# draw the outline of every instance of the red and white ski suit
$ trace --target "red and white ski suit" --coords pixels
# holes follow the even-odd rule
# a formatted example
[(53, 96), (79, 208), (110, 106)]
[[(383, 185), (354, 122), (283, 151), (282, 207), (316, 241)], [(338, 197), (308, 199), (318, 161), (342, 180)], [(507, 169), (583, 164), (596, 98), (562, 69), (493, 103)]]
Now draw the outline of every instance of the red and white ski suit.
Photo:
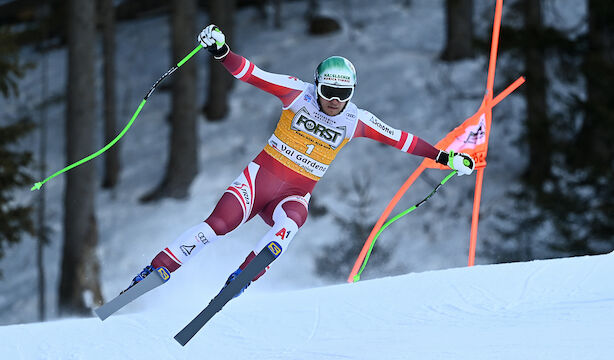
[[(412, 134), (391, 127), (366, 110), (360, 109), (352, 102), (348, 102), (342, 112), (335, 116), (329, 116), (320, 110), (314, 84), (304, 82), (292, 76), (270, 73), (262, 70), (245, 58), (230, 51), (221, 62), (226, 69), (239, 80), (246, 82), (279, 98), (282, 104), (281, 116), (274, 132), (263, 149), (228, 188), (219, 201), (212, 213), (204, 222), (187, 231), (156, 257), (152, 263), (155, 267), (164, 265), (172, 272), (201, 249), (206, 244), (228, 233), (258, 214), (272, 228), (255, 247), (256, 252), (274, 239), (285, 249), (298, 230), (305, 223), (308, 213), (308, 204), (313, 188), (326, 171), (340, 150), (351, 140), (358, 137), (366, 137), (415, 155), (435, 159), (439, 151), (427, 142)], [(254, 256), (253, 251), (241, 266), (245, 267)]]

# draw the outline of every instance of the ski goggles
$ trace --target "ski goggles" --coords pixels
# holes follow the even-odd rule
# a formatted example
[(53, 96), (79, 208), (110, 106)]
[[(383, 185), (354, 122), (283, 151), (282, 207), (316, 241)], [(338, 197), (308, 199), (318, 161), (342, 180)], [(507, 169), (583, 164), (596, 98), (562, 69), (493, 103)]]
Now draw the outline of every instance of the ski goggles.
[(336, 87), (328, 85), (321, 83), (317, 83), (317, 91), (318, 95), (328, 101), (332, 101), (333, 99), (337, 99), (338, 101), (343, 102), (348, 101), (353, 95), (354, 87)]

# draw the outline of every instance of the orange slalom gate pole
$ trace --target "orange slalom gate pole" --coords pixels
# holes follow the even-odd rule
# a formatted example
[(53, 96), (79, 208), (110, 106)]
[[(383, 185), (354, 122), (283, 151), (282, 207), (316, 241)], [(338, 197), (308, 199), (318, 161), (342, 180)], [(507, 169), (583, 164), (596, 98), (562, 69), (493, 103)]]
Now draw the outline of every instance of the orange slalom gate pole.
[[(485, 166), (484, 167), (477, 169), (476, 183), (474, 191), (474, 200), (472, 216), (468, 262), (468, 266), (473, 266), (475, 263), (475, 255), (477, 244), (477, 235), (479, 220), (479, 212), (481, 200), (481, 196)], [(520, 77), (492, 100), (486, 100), (486, 105), (485, 103), (490, 120), (492, 120), (492, 108), (515, 90), (526, 81), (524, 77)]]
[[(491, 48), (486, 89), (485, 102), (487, 121), (487, 128), (486, 149), (488, 148), (488, 144), (490, 128), (490, 124), (492, 120), (492, 107), (496, 104), (493, 99), (493, 91), (497, 57), (502, 13), (502, 8), (503, 0), (497, 0), (496, 5), (491, 44)], [(481, 199), (481, 194), (483, 181), (484, 167), (477, 170), (476, 183), (474, 191), (474, 200), (472, 216), (472, 223), (470, 237), (469, 255), (468, 266), (473, 266), (475, 261), (475, 253), (477, 245), (477, 233), (479, 221), (479, 211)], [(523, 83), (525, 79), (521, 77), (499, 95), (497, 102), (502, 100), (508, 94)]]
[(374, 238), (385, 222), (389, 215), (408, 189), (426, 168), (426, 161), (423, 161), (418, 168), (414, 171), (397, 192), (385, 209), (378, 220), (364, 244), (362, 249), (357, 259), (347, 280), (348, 283), (353, 283), (355, 275), (357, 274), (372, 243)]
[(495, 15), (494, 20), (491, 47), (489, 66), (486, 90), (488, 94), (489, 99), (492, 99), (493, 95), (492, 92), (493, 92), (495, 72), (497, 57), (499, 38), (501, 21), (502, 13), (502, 6), (503, 0), (497, 0), (495, 11)]
[(473, 208), (470, 241), (469, 255), (468, 266), (473, 266), (475, 261), (475, 255), (477, 244), (477, 234), (479, 218), (479, 214), (481, 198), (482, 185), (483, 181), (483, 176), (485, 168), (481, 168), (477, 170), (474, 198)]
[(492, 100), (489, 104), (492, 109), (495, 106), (506, 97), (509, 95), (527, 80), (522, 76), (521, 76), (511, 84), (503, 91)]

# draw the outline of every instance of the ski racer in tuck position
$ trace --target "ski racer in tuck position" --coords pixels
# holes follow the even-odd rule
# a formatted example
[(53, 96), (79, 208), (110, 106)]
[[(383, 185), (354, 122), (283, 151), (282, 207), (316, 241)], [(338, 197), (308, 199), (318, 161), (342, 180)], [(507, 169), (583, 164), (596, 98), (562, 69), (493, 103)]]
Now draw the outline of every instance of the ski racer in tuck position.
[[(282, 103), (281, 118), (264, 148), (232, 183), (223, 194), (210, 216), (203, 222), (187, 230), (154, 257), (150, 265), (133, 279), (132, 286), (141, 280), (155, 269), (163, 266), (172, 272), (179, 268), (204, 248), (251, 219), (257, 214), (271, 227), (236, 271), (229, 276), (226, 286), (238, 275), (266, 244), (274, 240), (281, 245), (283, 253), (308, 217), (308, 206), (312, 191), (343, 146), (354, 138), (365, 137), (395, 147), (400, 151), (432, 159), (457, 171), (459, 175), (471, 174), (474, 168), (474, 162), (470, 155), (439, 150), (417, 136), (391, 127), (366, 110), (360, 109), (351, 101), (357, 82), (355, 68), (349, 60), (340, 56), (332, 56), (321, 62), (316, 68), (313, 83), (304, 82), (292, 76), (269, 73), (259, 68), (247, 59), (231, 51), (221, 30), (213, 24), (206, 27), (198, 36), (199, 41), (235, 78), (248, 83), (277, 97)], [(251, 281), (256, 280), (264, 274), (264, 270)]]

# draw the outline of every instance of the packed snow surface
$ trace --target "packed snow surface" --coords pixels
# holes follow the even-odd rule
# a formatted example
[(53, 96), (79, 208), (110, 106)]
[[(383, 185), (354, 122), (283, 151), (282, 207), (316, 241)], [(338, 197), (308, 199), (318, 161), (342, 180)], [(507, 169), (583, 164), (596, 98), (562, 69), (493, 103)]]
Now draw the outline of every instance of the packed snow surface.
[(614, 342), (614, 283), (611, 278), (614, 268), (614, 254), (497, 265), (490, 265), (425, 272), (340, 285), (280, 292), (262, 290), (257, 282), (238, 298), (233, 300), (183, 348), (172, 337), (208, 303), (213, 293), (203, 290), (195, 279), (188, 288), (171, 281), (136, 301), (132, 306), (102, 322), (98, 318), (66, 320), (0, 327), (0, 358), (7, 359), (272, 359), (450, 359), (458, 360), (527, 359), (611, 359)]

